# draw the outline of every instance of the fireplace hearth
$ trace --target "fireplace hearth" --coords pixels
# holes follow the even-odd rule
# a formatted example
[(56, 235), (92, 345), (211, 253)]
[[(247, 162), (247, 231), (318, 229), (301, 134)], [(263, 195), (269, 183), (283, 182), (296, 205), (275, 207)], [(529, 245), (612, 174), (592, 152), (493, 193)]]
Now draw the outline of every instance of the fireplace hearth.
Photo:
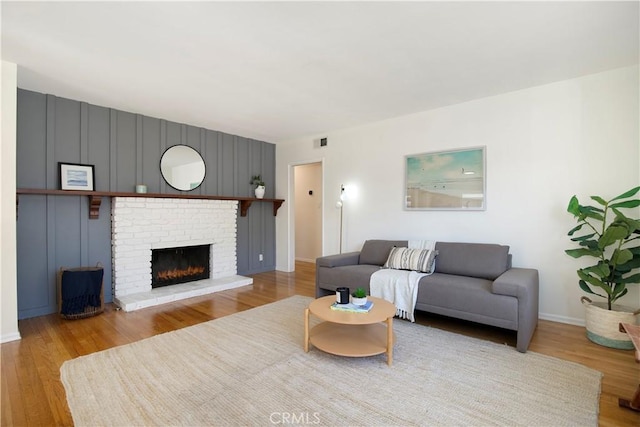
[(155, 288), (206, 279), (210, 278), (210, 245), (191, 246), (157, 249), (152, 250), (152, 280), (151, 287)]

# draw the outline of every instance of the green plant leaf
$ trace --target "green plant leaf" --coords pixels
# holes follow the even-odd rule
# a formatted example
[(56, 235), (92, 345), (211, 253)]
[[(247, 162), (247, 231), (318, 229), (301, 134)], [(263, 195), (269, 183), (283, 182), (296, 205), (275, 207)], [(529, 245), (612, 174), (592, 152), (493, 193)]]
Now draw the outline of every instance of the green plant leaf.
[(579, 258), (583, 256), (590, 256), (599, 257), (602, 251), (591, 250), (591, 249), (580, 248), (578, 249), (571, 249), (565, 250), (565, 253), (574, 258)]
[(614, 284), (613, 289), (611, 293), (612, 300), (618, 298), (623, 295), (628, 291), (626, 287), (626, 284), (621, 283), (618, 283)]
[(617, 265), (623, 265), (633, 259), (633, 253), (627, 249), (616, 249), (613, 253), (611, 259), (612, 262)]
[(625, 277), (619, 280), (620, 283), (627, 284), (635, 284), (640, 283), (640, 273)]
[(578, 231), (583, 227), (584, 223), (581, 223), (575, 227), (568, 232), (568, 235), (571, 236), (577, 231)]
[(629, 233), (629, 229), (627, 225), (619, 223), (616, 224), (612, 223), (605, 231), (599, 240), (598, 245), (600, 249), (604, 249), (614, 243), (627, 237)]
[(579, 202), (576, 196), (574, 194), (570, 200), (569, 204), (567, 208), (567, 211), (577, 217), (580, 213), (580, 207)]
[(640, 206), (640, 200), (638, 199), (633, 199), (635, 200), (631, 200), (617, 203), (610, 205), (610, 208), (634, 208)]
[(616, 271), (621, 273), (622, 274), (627, 273), (633, 270), (633, 269), (640, 268), (640, 257), (636, 255), (631, 259), (623, 264), (618, 264), (616, 267)]
[(628, 198), (633, 196), (640, 191), (640, 186), (636, 186), (638, 187), (633, 188), (622, 194), (610, 200), (613, 201), (621, 199)]
[(622, 297), (627, 294), (628, 290), (626, 287), (621, 293), (616, 296), (611, 298), (611, 302), (613, 303), (614, 302), (618, 299)]
[(580, 288), (584, 291), (591, 294), (595, 294), (595, 292), (591, 290), (591, 289), (586, 283), (584, 280), (580, 280), (579, 283)]
[(580, 242), (591, 238), (597, 234), (595, 233), (591, 233), (593, 234), (590, 234), (573, 238), (571, 240), (576, 242)]
[(591, 276), (591, 275), (586, 273), (582, 270), (578, 270), (578, 276), (583, 280), (589, 284), (593, 286), (595, 286), (602, 289), (608, 294), (610, 293), (610, 288), (607, 284), (595, 277)]
[(595, 207), (589, 206), (580, 206), (580, 218), (592, 218), (600, 221), (604, 221), (603, 210)]
[(580, 242), (580, 246), (584, 246), (592, 250), (598, 251), (601, 252), (598, 247), (598, 241), (596, 240), (587, 240), (589, 241)]
[(607, 298), (606, 297), (595, 292), (587, 285), (585, 281), (581, 280), (580, 279), (579, 284), (580, 288), (585, 292), (605, 298)]
[(591, 199), (595, 201), (604, 206), (607, 206), (607, 202), (605, 200), (598, 196), (591, 196)]
[(620, 224), (624, 223), (629, 229), (629, 236), (634, 233), (638, 234), (637, 233), (640, 228), (640, 221), (626, 217), (621, 213), (615, 209), (613, 209), (617, 216), (614, 222)]
[(603, 278), (607, 278), (610, 274), (610, 269), (608, 264), (601, 262), (596, 265), (582, 269), (583, 271), (587, 273), (594, 274), (599, 277)]

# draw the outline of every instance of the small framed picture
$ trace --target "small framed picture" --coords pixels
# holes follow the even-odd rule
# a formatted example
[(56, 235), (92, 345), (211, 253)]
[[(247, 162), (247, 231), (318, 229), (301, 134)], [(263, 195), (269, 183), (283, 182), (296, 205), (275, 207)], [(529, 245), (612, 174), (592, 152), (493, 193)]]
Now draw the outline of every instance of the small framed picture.
[(95, 173), (93, 165), (66, 163), (59, 162), (60, 185), (60, 189), (65, 190), (95, 191)]

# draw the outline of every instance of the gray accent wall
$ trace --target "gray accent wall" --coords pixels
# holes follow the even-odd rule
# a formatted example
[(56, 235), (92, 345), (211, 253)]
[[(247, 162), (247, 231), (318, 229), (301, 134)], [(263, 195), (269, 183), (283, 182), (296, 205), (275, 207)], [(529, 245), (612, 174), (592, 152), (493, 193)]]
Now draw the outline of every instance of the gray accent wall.
[[(248, 197), (254, 195), (250, 180), (252, 175), (261, 174), (266, 183), (266, 198), (275, 198), (275, 144), (188, 125), (98, 106), (45, 94), (19, 89), (17, 120), (17, 188), (59, 189), (58, 162), (90, 164), (95, 166), (96, 191), (133, 192), (136, 184), (147, 184), (149, 192), (172, 194), (192, 194)], [(60, 267), (92, 266), (99, 262), (105, 267), (105, 302), (112, 302), (111, 269), (111, 199), (103, 196), (99, 219), (89, 219), (89, 202), (86, 196), (19, 195), (17, 230), (18, 270), (18, 318), (22, 319), (57, 312), (56, 275)], [(271, 203), (253, 203), (246, 217), (238, 217), (237, 242), (237, 265), (239, 274), (252, 274), (275, 269), (275, 220)], [(177, 144), (188, 145), (200, 153), (205, 160), (206, 174), (203, 184), (191, 192), (181, 192), (172, 188), (162, 178), (159, 167), (161, 155), (168, 148)], [(261, 253), (264, 261), (258, 261)]]

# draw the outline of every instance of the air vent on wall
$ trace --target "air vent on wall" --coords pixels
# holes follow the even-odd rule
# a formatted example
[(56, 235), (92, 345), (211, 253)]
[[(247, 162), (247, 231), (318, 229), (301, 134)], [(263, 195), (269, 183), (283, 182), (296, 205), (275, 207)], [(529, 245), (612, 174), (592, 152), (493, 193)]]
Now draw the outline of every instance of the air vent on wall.
[(321, 138), (315, 139), (313, 140), (313, 144), (314, 148), (319, 148), (326, 147), (328, 144), (328, 140), (325, 136), (325, 138)]

